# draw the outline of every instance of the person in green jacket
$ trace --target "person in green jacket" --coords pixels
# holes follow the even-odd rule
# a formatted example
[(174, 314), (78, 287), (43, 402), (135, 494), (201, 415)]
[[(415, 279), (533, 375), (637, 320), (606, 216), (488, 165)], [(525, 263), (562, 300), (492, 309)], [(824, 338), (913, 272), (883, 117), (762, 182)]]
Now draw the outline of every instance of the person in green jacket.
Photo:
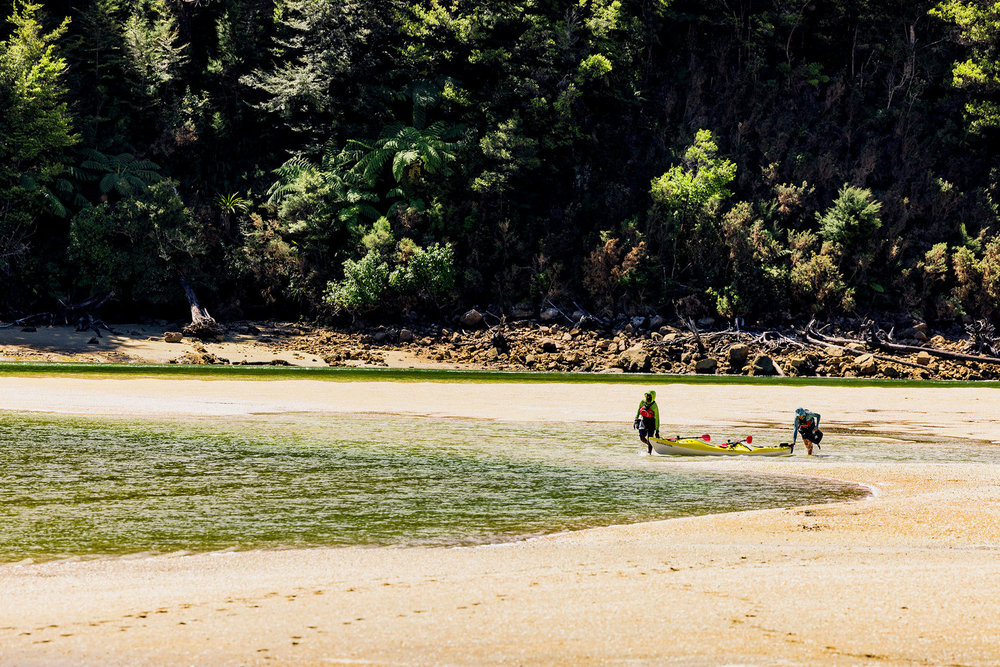
[(646, 392), (640, 403), (635, 417), (634, 428), (638, 429), (641, 442), (647, 444), (649, 456), (652, 452), (652, 446), (648, 438), (653, 435), (658, 438), (660, 437), (659, 428), (660, 423), (658, 407), (655, 401), (656, 392), (652, 390)]

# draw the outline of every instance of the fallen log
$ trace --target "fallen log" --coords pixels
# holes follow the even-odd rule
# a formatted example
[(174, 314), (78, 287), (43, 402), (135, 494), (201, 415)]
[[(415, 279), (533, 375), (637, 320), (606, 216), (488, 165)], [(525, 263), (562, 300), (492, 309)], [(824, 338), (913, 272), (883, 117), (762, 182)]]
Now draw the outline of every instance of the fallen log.
[[(808, 333), (803, 336), (809, 342), (821, 347), (834, 348), (842, 350), (856, 356), (862, 356), (871, 354), (872, 358), (887, 362), (924, 370), (928, 367), (917, 364), (882, 355), (874, 354), (868, 352), (856, 350), (845, 346), (825, 341), (814, 337)], [(852, 343), (858, 341), (848, 341)]]
[(1000, 365), (1000, 358), (981, 355), (974, 355), (941, 350), (936, 348), (898, 344), (886, 342), (875, 337), (866, 341), (836, 338), (823, 335), (811, 329), (809, 333), (816, 336), (826, 342), (838, 344), (860, 343), (875, 347), (883, 351), (910, 354), (924, 352), (936, 357), (949, 360), (969, 362), (975, 362)]

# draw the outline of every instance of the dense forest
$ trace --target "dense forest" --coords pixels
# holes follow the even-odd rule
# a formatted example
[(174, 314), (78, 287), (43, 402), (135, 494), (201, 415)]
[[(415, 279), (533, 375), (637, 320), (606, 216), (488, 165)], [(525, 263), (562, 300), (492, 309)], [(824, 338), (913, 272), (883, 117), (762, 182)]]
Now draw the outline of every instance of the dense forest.
[(194, 294), (218, 317), (396, 318), (448, 316), (475, 305), (506, 311), (549, 303), (605, 315), (679, 313), (772, 322), (842, 314), (904, 313), (931, 320), (995, 317), (1000, 300), (1000, 165), (996, 150), (1000, 125), (1000, 12), (992, 1), (862, 0), (411, 0), (58, 0), (41, 4), (3, 0), (4, 25), (0, 38), (0, 314), (7, 318), (114, 293), (104, 307), (110, 317), (181, 317)]

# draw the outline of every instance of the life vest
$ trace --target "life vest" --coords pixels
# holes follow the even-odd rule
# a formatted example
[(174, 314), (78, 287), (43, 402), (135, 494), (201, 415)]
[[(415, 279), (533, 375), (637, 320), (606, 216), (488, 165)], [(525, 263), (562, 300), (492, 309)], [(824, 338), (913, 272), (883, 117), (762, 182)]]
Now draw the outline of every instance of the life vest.
[(797, 418), (798, 424), (800, 429), (811, 429), (815, 427), (815, 421), (810, 417), (801, 417)]
[(653, 418), (654, 415), (650, 407), (644, 405), (640, 408), (639, 413), (642, 418)]

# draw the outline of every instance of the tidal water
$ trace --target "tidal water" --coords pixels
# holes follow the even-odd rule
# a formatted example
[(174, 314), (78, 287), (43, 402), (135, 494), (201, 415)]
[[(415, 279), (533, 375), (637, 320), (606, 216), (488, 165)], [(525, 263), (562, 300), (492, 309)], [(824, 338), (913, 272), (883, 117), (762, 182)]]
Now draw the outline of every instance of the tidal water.
[(780, 475), (782, 464), (775, 461), (774, 474), (717, 472), (640, 456), (634, 434), (618, 424), (539, 424), (374, 415), (260, 415), (244, 419), (195, 419), (172, 421), (79, 418), (0, 413), (0, 561), (168, 552), (334, 545), (470, 545), (503, 541), (574, 529), (679, 516), (863, 498), (868, 492), (859, 486)]

